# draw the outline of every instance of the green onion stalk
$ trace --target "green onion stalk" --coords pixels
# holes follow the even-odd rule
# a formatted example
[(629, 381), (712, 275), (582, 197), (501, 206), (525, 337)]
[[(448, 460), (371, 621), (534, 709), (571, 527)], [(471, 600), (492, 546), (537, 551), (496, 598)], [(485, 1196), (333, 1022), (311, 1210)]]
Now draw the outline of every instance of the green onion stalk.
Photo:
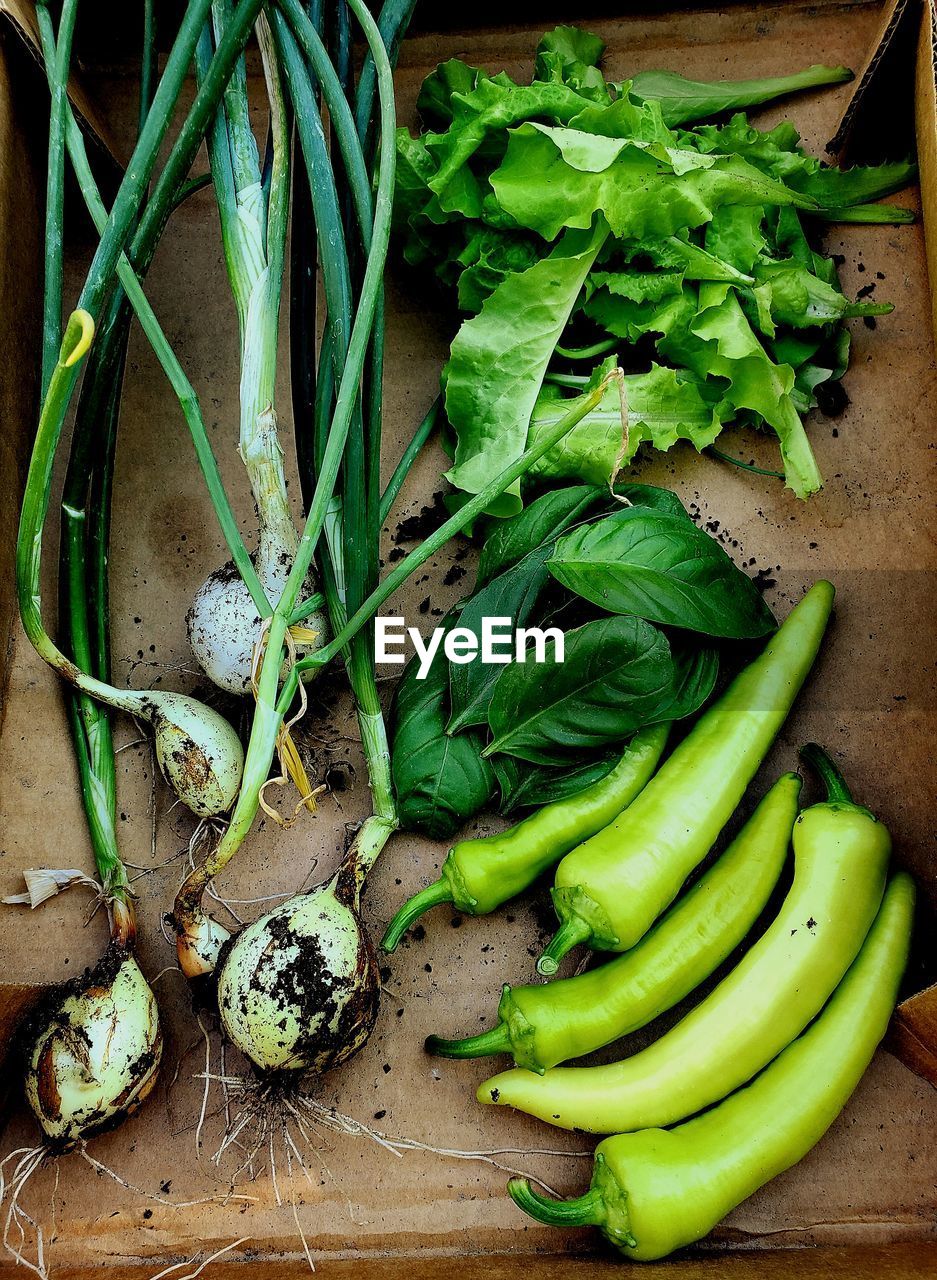
[[(317, 180), (310, 183), (316, 203), (317, 230), (328, 250), (321, 258), (329, 301), (339, 300), (327, 317), (333, 349), (336, 393), (318, 461), (318, 472), (298, 549), (287, 582), (267, 624), (266, 643), (255, 683), (256, 704), (241, 791), (229, 826), (217, 847), (183, 884), (174, 908), (180, 965), (193, 978), (211, 971), (217, 957), (206, 956), (191, 940), (210, 936), (200, 902), (206, 886), (229, 862), (253, 824), (276, 749), (282, 746), (285, 716), (293, 699), (281, 706), (281, 665), (292, 614), (300, 603), (307, 572), (328, 519), (337, 522), (334, 496), (353, 423), (359, 412), (359, 388), (371, 335), (389, 241), (395, 159), (393, 145), (382, 147), (372, 214), (370, 188), (350, 108), (317, 32), (301, 5), (284, 4), (271, 12), (278, 53), (294, 106), (304, 155)], [(361, 877), (357, 860), (351, 858), (331, 884), (292, 902), (287, 932), (268, 915), (247, 928), (230, 949), (218, 982), (219, 1008), (226, 1031), (259, 1067), (321, 1069), (346, 1058), (368, 1033), (376, 1012), (377, 973), (373, 947), (358, 925), (357, 904)], [(368, 245), (360, 297), (353, 321), (339, 200), (318, 112), (305, 110), (301, 89), (313, 90), (298, 48), (309, 49), (346, 165), (360, 230)], [(274, 977), (278, 964), (310, 962), (313, 953), (345, 1010), (299, 1011), (288, 1033), (277, 1030), (286, 1015), (276, 1010), (276, 1028), (269, 1015), (280, 991)], [(382, 772), (371, 777), (382, 844), (395, 824), (386, 744), (376, 693), (361, 718), (369, 760), (382, 756)], [(380, 33), (362, 0), (351, 5), (379, 69), (382, 138), (392, 139), (395, 125), (392, 74)], [(332, 619), (345, 619), (344, 556), (332, 553), (333, 573), (323, 580)], [(266, 992), (251, 957), (264, 949), (272, 929), (278, 929), (277, 965), (266, 965)], [(315, 936), (324, 913), (335, 927), (326, 946)], [(237, 988), (249, 986), (248, 999), (240, 1001)], [(304, 599), (304, 623), (313, 605)], [(331, 1033), (339, 1024), (344, 1030), (331, 1041)], [(251, 1026), (236, 1026), (240, 1014)]]
[[(220, 1017), (229, 1039), (263, 1072), (283, 1081), (285, 1073), (320, 1073), (343, 1062), (364, 1044), (376, 1018), (380, 980), (372, 944), (361, 924), (359, 906), (361, 884), (390, 833), (375, 804), (375, 812), (365, 823), (331, 881), (291, 899), (247, 927), (221, 955), (221, 944), (214, 956)], [(544, 435), (390, 572), (324, 647), (294, 662), (273, 706), (265, 712), (272, 724), (283, 723), (304, 672), (319, 670), (346, 649), (400, 585), (457, 533), (484, 512), (490, 504), (602, 401), (611, 382), (623, 380), (617, 368)], [(176, 899), (175, 920), (189, 922), (193, 936), (212, 937), (213, 920), (200, 908), (204, 885), (228, 864), (243, 836), (234, 825), (240, 820), (246, 833), (259, 805), (256, 796), (247, 790), (248, 777), (265, 778), (272, 760), (275, 736), (256, 766), (250, 755), (261, 740), (256, 717), (245, 768), (245, 779), (232, 822), (218, 846), (187, 880)], [(211, 966), (193, 970), (193, 947), (179, 945), (179, 960), (193, 978), (214, 971)], [(286, 992), (325, 991), (325, 998), (314, 1003), (286, 998)], [(306, 605), (300, 602), (292, 614), (281, 617), (280, 627), (303, 620)], [(303, 982), (291, 981), (302, 973)]]
[[(171, 787), (195, 813), (205, 816), (224, 812), (232, 806), (240, 781), (244, 752), (228, 721), (195, 699), (177, 693), (120, 689), (66, 657), (44, 628), (40, 589), (42, 536), (49, 504), (55, 455), (81, 367), (97, 331), (95, 381), (117, 376), (122, 360), (123, 290), (138, 284), (136, 272), (145, 273), (176, 200), (186, 192), (185, 179), (226, 84), (252, 28), (262, 0), (243, 0), (233, 15), (145, 206), (147, 189), (198, 40), (209, 14), (211, 0), (191, 0), (142, 126), (135, 150), (109, 215), (98, 223), (102, 235), (78, 303), (58, 342), (52, 304), (46, 303), (44, 339), (45, 392), (24, 494), (17, 545), (16, 580), (23, 627), (38, 653), (85, 697), (126, 712), (152, 724), (158, 761)], [(156, 349), (179, 395), (224, 532), (239, 568), (259, 602), (264, 596), (223, 493), (196, 401), (161, 332), (163, 350)], [(75, 152), (77, 128), (66, 99), (58, 97), (65, 123), (57, 135)], [(62, 250), (52, 239), (52, 257)], [(51, 161), (59, 164), (60, 146)], [(115, 288), (115, 273), (124, 288)]]
[[(298, 547), (298, 535), (289, 506), (274, 400), (279, 320), (289, 203), (290, 163), (290, 131), (285, 99), (265, 14), (257, 24), (270, 110), (270, 164), (262, 169), (248, 110), (247, 78), (243, 57), (239, 58), (208, 134), (209, 159), (219, 212), (227, 273), (237, 309), (240, 340), (240, 413), (239, 452), (246, 469), (259, 520), (258, 547), (253, 559), (265, 599), (259, 611), (234, 561), (213, 572), (197, 592), (187, 620), (190, 641), (199, 664), (214, 683), (228, 692), (244, 695), (251, 691), (252, 664), (264, 621), (272, 612), (269, 602), (280, 597)], [(229, 4), (214, 0), (212, 25), (204, 29), (196, 53), (197, 72), (201, 80), (210, 64), (213, 42), (221, 37), (232, 16)], [(325, 636), (326, 618), (322, 614), (308, 621), (298, 648)], [(315, 576), (310, 573), (304, 590), (315, 592)]]
[[(323, 344), (329, 355), (319, 363), (313, 448), (315, 471), (304, 528), (289, 577), (267, 623), (266, 645), (255, 683), (256, 706), (241, 789), (230, 824), (218, 844), (182, 885), (174, 906), (180, 966), (193, 980), (213, 974), (224, 1032), (262, 1074), (294, 1079), (338, 1065), (362, 1045), (376, 1017), (379, 983), (373, 947), (360, 921), (359, 901), (362, 882), (396, 825), (387, 747), (369, 647), (361, 642), (379, 607), (402, 581), (478, 515), (601, 400), (614, 373), (386, 577), (368, 590), (366, 546), (354, 540), (361, 528), (376, 540), (381, 503), (373, 503), (369, 526), (368, 495), (350, 485), (350, 459), (359, 459), (358, 416), (362, 381), (377, 318), (389, 238), (395, 159), (393, 145), (380, 145), (372, 204), (360, 136), (338, 77), (315, 26), (298, 0), (280, 0), (271, 11), (272, 34), (294, 110), (314, 211), (327, 308)], [(340, 655), (344, 659), (356, 699), (372, 790), (372, 811), (330, 882), (287, 901), (243, 930), (222, 952), (221, 931), (201, 907), (205, 887), (229, 864), (251, 827), (301, 681)], [(282, 678), (282, 662), (289, 632), (321, 605), (318, 597), (302, 598), (303, 582), (314, 552), (332, 569), (323, 575), (323, 588), (335, 635), (315, 652), (294, 658)], [(353, 221), (364, 250), (364, 268), (354, 310), (348, 244), (339, 195), (315, 103), (316, 86), (321, 90), (344, 165)], [(364, 32), (377, 77), (381, 142), (393, 139), (395, 123), (392, 71), (380, 30), (361, 0), (350, 0), (351, 10)], [(202, 944), (207, 937), (218, 939), (213, 955)], [(350, 518), (349, 500), (359, 508)]]
[[(40, 1145), (20, 1156), (9, 1193), (8, 1225), (21, 1214), (17, 1203), (30, 1177), (51, 1156), (81, 1146), (98, 1133), (120, 1123), (139, 1108), (155, 1086), (163, 1051), (157, 1001), (135, 958), (136, 922), (134, 898), (120, 854), (116, 831), (116, 767), (109, 708), (77, 690), (67, 700), (82, 795), (99, 882), (100, 898), (107, 911), (111, 937), (102, 958), (86, 974), (53, 988), (30, 1015), (18, 1040), (25, 1096), (44, 1136)], [(110, 498), (123, 354), (114, 367), (116, 378), (101, 376), (85, 381), (77, 413), (63, 497), (60, 560), (62, 634), (75, 668), (94, 678), (109, 679), (107, 577)], [(64, 159), (69, 126), (75, 125), (64, 89), (67, 84), (77, 2), (65, 0), (56, 34), (48, 7), (41, 3), (37, 15), (52, 105), (51, 111), (44, 303), (42, 391), (47, 405), (55, 405), (67, 360), (79, 350), (85, 331), (81, 321), (71, 321), (62, 340), (61, 327)], [(32, 871), (28, 877), (29, 892), (14, 899), (35, 905), (71, 882), (95, 883), (75, 872)], [(4, 1242), (14, 1257), (44, 1275), (40, 1235), (35, 1266), (4, 1232)], [(148, 24), (144, 48), (144, 65), (152, 58), (152, 26)], [(145, 87), (140, 111), (143, 122), (149, 105)]]
[[(321, 1072), (344, 1061), (364, 1043), (376, 1017), (379, 983), (373, 947), (359, 919), (360, 885), (395, 824), (392, 791), (377, 772), (372, 773), (373, 811), (331, 881), (284, 903), (246, 928), (216, 960), (218, 1006), (225, 1033), (261, 1072), (271, 1074)], [(374, 320), (388, 241), (394, 158), (392, 147), (382, 147), (364, 278), (303, 534), (287, 588), (274, 608), (257, 686), (257, 706), (245, 768), (245, 779), (230, 826), (217, 847), (186, 880), (175, 902), (176, 926), (190, 924), (203, 936), (201, 900), (206, 884), (229, 863), (254, 820), (285, 716), (290, 712), (302, 672), (315, 670), (342, 654), (351, 671), (351, 646), (392, 590), (480, 512), (597, 403), (606, 387), (599, 388), (532, 450), (498, 477), (410, 556), (345, 617), (330, 643), (290, 664), (286, 680), (279, 679), (282, 651), (288, 628), (304, 620), (311, 605), (299, 598), (305, 567), (324, 530), (345, 451)], [(297, 97), (302, 80), (289, 36), (319, 59), (321, 42), (306, 17), (286, 0), (280, 10), (291, 29), (274, 13), (273, 26), (298, 120), (309, 119)], [(392, 73), (378, 30), (359, 0), (351, 0), (352, 10), (364, 29), (376, 65), (381, 103), (381, 137), (393, 137)], [(334, 256), (335, 238), (324, 235), (324, 218), (335, 210), (335, 202), (322, 200), (324, 170), (320, 165), (312, 192), (317, 203), (317, 231)], [(333, 121), (341, 118), (329, 99), (330, 68), (313, 64)], [(194, 977), (209, 972), (209, 965), (193, 973), (193, 950), (184, 944), (179, 949), (180, 964)], [(364, 747), (371, 765), (387, 745), (375, 733)], [(308, 163), (316, 140), (314, 128), (300, 137)], [(359, 705), (364, 738), (370, 712)], [(327, 332), (341, 334), (330, 314)], [(320, 998), (305, 1000), (305, 991), (318, 993)], [(383, 727), (378, 708), (372, 719)]]

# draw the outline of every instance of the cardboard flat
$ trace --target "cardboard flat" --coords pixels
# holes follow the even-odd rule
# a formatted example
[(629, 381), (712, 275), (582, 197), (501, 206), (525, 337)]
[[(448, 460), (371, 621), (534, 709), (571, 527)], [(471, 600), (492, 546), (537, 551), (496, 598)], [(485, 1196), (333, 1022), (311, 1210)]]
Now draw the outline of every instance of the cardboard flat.
[[(94, 99), (82, 77), (73, 71), (69, 81), (69, 96), (77, 115), (89, 134), (112, 158), (117, 159), (120, 154), (111, 132), (106, 115)], [(41, 65), (41, 43), (35, 7), (31, 0), (0, 0), (0, 14), (22, 38), (24, 44)]]
[[(244, 1259), (262, 1260), (271, 1274), (299, 1275), (299, 1224), (324, 1275), (433, 1276), (457, 1257), (463, 1274), (610, 1275), (612, 1266), (596, 1232), (557, 1233), (526, 1220), (504, 1195), (505, 1168), (532, 1171), (560, 1194), (577, 1193), (588, 1181), (590, 1142), (472, 1102), (486, 1064), (442, 1062), (422, 1054), (425, 1034), (465, 1032), (491, 1024), (501, 983), (529, 979), (544, 924), (543, 892), (489, 919), (462, 920), (442, 908), (386, 962), (384, 1000), (376, 1032), (360, 1056), (322, 1081), (320, 1102), (380, 1132), (461, 1155), (409, 1150), (400, 1158), (365, 1136), (318, 1134), (307, 1180), (279, 1154), (275, 1186), (266, 1152), (255, 1159), (256, 1178), (225, 1197), (242, 1156), (212, 1163), (225, 1127), (224, 1098), (204, 1073), (238, 1075), (243, 1067), (198, 1028), (159, 923), (182, 873), (194, 823), (171, 801), (135, 725), (119, 721), (121, 841), (127, 862), (141, 869), (141, 959), (160, 996), (168, 1043), (163, 1081), (139, 1118), (93, 1144), (92, 1155), (150, 1198), (123, 1188), (73, 1155), (37, 1177), (25, 1204), (48, 1229), (53, 1201), (58, 1238), (49, 1256), (63, 1278), (108, 1263), (115, 1277), (144, 1275), (247, 1238), (208, 1272), (219, 1276)], [(872, 330), (855, 321), (847, 407), (835, 421), (813, 414), (809, 428), (828, 486), (806, 506), (778, 485), (684, 450), (638, 463), (634, 476), (673, 487), (710, 522), (738, 560), (775, 578), (768, 597), (782, 615), (816, 577), (830, 575), (839, 590), (836, 620), (816, 671), (748, 799), (751, 808), (804, 741), (818, 738), (840, 758), (857, 795), (890, 825), (898, 859), (920, 878), (925, 942), (937, 903), (937, 861), (933, 850), (935, 573), (932, 406), (937, 389), (922, 227), (907, 227), (829, 227), (825, 238), (852, 293), (867, 284), (897, 307)], [(882, 1051), (841, 1118), (810, 1157), (744, 1204), (690, 1257), (656, 1267), (675, 1276), (907, 1276), (934, 1273), (937, 1091)], [(184, 638), (184, 614), (195, 588), (225, 557), (179, 412), (141, 335), (134, 333), (122, 419), (111, 561), (116, 679), (205, 692)], [(699, 77), (770, 75), (820, 60), (861, 66), (882, 17), (878, 3), (785, 3), (579, 21), (607, 39), (610, 74), (659, 65)], [(91, 865), (58, 685), (14, 627), (0, 732), (0, 894), (14, 891), (23, 866)], [(236, 322), (224, 275), (212, 196), (203, 192), (178, 211), (148, 279), (148, 293), (200, 394), (225, 480), (237, 494), (246, 529), (253, 525), (236, 450)], [(288, 833), (261, 823), (218, 886), (244, 920), (264, 910), (260, 900), (326, 876), (342, 848), (346, 826), (367, 812), (367, 792), (348, 698), (329, 679), (315, 695), (305, 738), (318, 778), (333, 764), (352, 771), (351, 784)], [(454, 321), (427, 283), (395, 262), (390, 273), (385, 465), (389, 471), (435, 393)], [(105, 927), (78, 890), (31, 914), (4, 908), (0, 974), (19, 993), (79, 971), (104, 947)], [(518, 75), (528, 72), (540, 28), (505, 27), (416, 35), (405, 43), (398, 78), (401, 121), (412, 121), (418, 85), (436, 62), (452, 55)], [(446, 846), (401, 834), (392, 841), (369, 882), (364, 911), (375, 936), (405, 896), (435, 875)], [(36, 365), (37, 225), (4, 190), (0, 161), (0, 212), (23, 265), (0, 264), (30, 301), (16, 332), (25, 370)], [(450, 581), (461, 543), (429, 563), (387, 611), (432, 624), (472, 580)], [(136, 111), (132, 70), (110, 63), (83, 69), (124, 155)], [(766, 122), (790, 116), (817, 152), (834, 131), (850, 93), (848, 86), (798, 98), (761, 114)], [(30, 131), (43, 114), (22, 115), (18, 84), (0, 96), (0, 133), (20, 150), (27, 182), (41, 183), (41, 150)], [(400, 519), (432, 505), (445, 459), (434, 445), (420, 459), (387, 526), (387, 553)], [(27, 391), (0, 361), (18, 442), (2, 461), (5, 492), (14, 492), (31, 427)], [(774, 466), (774, 445), (734, 431), (724, 445), (738, 456)], [(21, 1105), (11, 1107), (3, 1150), (35, 1142), (35, 1129)], [(92, 246), (75, 239), (70, 250), (67, 298), (75, 297)], [(54, 608), (55, 520), (48, 530), (45, 599)], [(31, 74), (5, 38), (0, 76)], [(923, 946), (907, 985), (915, 993), (931, 980)], [(0, 507), (4, 548), (13, 540), (13, 502)], [(10, 620), (9, 572), (0, 575), (0, 600)], [(278, 396), (288, 430), (285, 352)], [(9, 284), (0, 316), (11, 316)]]

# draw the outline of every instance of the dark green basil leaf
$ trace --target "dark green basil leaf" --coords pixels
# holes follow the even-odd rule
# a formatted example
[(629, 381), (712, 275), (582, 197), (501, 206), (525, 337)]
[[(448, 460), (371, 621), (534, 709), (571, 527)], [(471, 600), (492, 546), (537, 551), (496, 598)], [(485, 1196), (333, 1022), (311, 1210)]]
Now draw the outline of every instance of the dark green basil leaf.
[(605, 777), (615, 766), (621, 757), (621, 751), (617, 750), (597, 756), (589, 755), (578, 761), (551, 767), (535, 764), (507, 755), (496, 755), (491, 759), (501, 794), (499, 812), (510, 813), (523, 808), (538, 808), (553, 802), (569, 799)]
[(658, 717), (660, 721), (675, 721), (694, 714), (710, 697), (719, 673), (719, 653), (714, 648), (672, 644), (671, 648), (674, 665), (674, 679), (670, 702), (662, 708)]
[(735, 564), (719, 544), (690, 521), (640, 507), (626, 508), (560, 539), (548, 564), (549, 571), (568, 589), (606, 610), (724, 638), (758, 638), (774, 628), (775, 620), (753, 582)]
[[(531, 551), (551, 541), (596, 510), (620, 510), (621, 506), (604, 486), (571, 485), (545, 493), (530, 503), (516, 516), (497, 522), (484, 542), (478, 568), (477, 585), (482, 585), (517, 562)], [(676, 494), (664, 488), (636, 483), (625, 482), (615, 485), (615, 493), (634, 505), (647, 506), (687, 520), (689, 516)]]
[[(564, 663), (516, 663), (504, 668), (494, 688), (488, 719), (494, 738), (485, 754), (507, 753), (535, 763), (551, 763), (569, 759), (584, 750), (597, 750), (622, 741), (642, 725), (660, 719), (659, 711), (670, 702), (675, 668), (665, 635), (637, 617), (610, 617), (592, 621), (566, 634)], [(555, 646), (547, 644), (547, 657), (551, 656)]]
[(555, 538), (573, 524), (601, 498), (602, 491), (593, 486), (567, 486), (547, 493), (526, 506), (517, 516), (499, 521), (484, 542), (478, 568), (477, 582), (480, 587), (519, 561), (527, 554)]
[[(615, 485), (615, 494), (627, 499), (634, 506), (649, 507), (689, 522), (690, 519), (682, 503), (676, 494), (667, 489), (638, 483), (624, 482)], [(607, 490), (600, 491), (607, 499), (608, 505), (612, 511), (622, 511), (622, 504), (615, 502)]]
[(424, 681), (416, 678), (418, 663), (413, 659), (407, 664), (395, 694), (391, 756), (393, 780), (401, 826), (439, 839), (448, 838), (485, 805), (496, 787), (493, 769), (481, 755), (483, 741), (474, 731), (451, 737), (444, 731), (448, 715), (448, 664), (440, 648)]
[[(552, 549), (552, 543), (537, 548), (508, 570), (500, 574), (474, 594), (463, 606), (458, 622), (459, 627), (471, 630), (481, 644), (482, 628), (485, 619), (510, 618), (513, 626), (522, 626), (529, 620), (542, 590), (550, 578), (545, 563)], [(503, 665), (482, 662), (480, 653), (470, 663), (449, 663), (449, 684), (451, 717), (446, 730), (450, 732), (476, 724), (485, 724), (493, 688), (503, 669)]]

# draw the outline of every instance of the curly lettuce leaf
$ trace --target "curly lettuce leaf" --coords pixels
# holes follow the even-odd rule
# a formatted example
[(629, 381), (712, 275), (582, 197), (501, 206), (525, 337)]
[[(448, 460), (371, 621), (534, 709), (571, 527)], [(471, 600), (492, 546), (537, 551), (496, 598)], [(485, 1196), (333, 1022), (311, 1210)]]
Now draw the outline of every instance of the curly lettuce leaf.
[(722, 422), (745, 410), (758, 414), (778, 435), (788, 485), (802, 498), (821, 487), (821, 478), (795, 403), (795, 372), (791, 366), (775, 362), (752, 328), (733, 285), (706, 282), (697, 288), (686, 284), (680, 294), (666, 297), (654, 305), (637, 303), (612, 293), (607, 287), (600, 290), (586, 303), (585, 311), (611, 332), (633, 342), (645, 334), (655, 334), (658, 352), (671, 363), (694, 374), (701, 384), (715, 380), (719, 405), (717, 415)]
[[(550, 359), (597, 254), (608, 234), (607, 227), (601, 219), (588, 231), (568, 230), (547, 257), (520, 273), (507, 276), (486, 299), (479, 314), (464, 322), (452, 345), (450, 357), (444, 372), (446, 413), (455, 434), (454, 466), (445, 474), (454, 487), (473, 494), (524, 452), (531, 414)], [(520, 488), (517, 482), (492, 505), (491, 514), (508, 515), (521, 509)]]
[[(437, 171), (429, 184), (446, 211), (466, 212), (457, 202), (461, 188), (470, 173), (469, 162), (492, 135), (503, 137), (504, 130), (534, 117), (547, 117), (562, 121), (570, 120), (589, 104), (589, 100), (565, 83), (534, 83), (528, 86), (517, 86), (505, 77), (483, 78), (470, 93), (452, 95), (452, 120), (445, 133), (429, 135), (427, 145), (437, 163)], [(498, 141), (499, 155), (504, 141)]]
[(602, 285), (584, 303), (583, 312), (610, 334), (634, 344), (647, 334), (675, 337), (678, 342), (687, 343), (689, 333), (689, 326), (698, 309), (698, 294), (693, 286), (685, 284), (676, 292), (663, 294), (654, 304), (635, 300), (628, 296), (627, 275), (620, 279), (615, 273), (606, 273)]
[(755, 266), (756, 282), (755, 290), (767, 306), (768, 324), (762, 319), (762, 331), (774, 337), (776, 324), (796, 329), (833, 324), (845, 318), (888, 314), (894, 309), (891, 303), (851, 302), (840, 290), (795, 263), (764, 261)]
[(646, 270), (632, 269), (620, 272), (595, 271), (590, 274), (589, 281), (590, 288), (598, 289), (606, 288), (614, 295), (638, 303), (658, 303), (667, 298), (682, 292), (684, 276), (683, 270)]
[(396, 133), (396, 180), (394, 196), (394, 218), (396, 230), (402, 230), (412, 216), (421, 212), (430, 196), (429, 182), (436, 170), (435, 163), (427, 150), (424, 137), (414, 138), (406, 127), (399, 127)]
[(452, 120), (454, 112), (452, 100), (455, 94), (463, 95), (470, 94), (483, 79), (488, 79), (484, 72), (456, 58), (452, 58), (440, 64), (424, 80), (417, 99), (417, 108), (424, 120), (437, 126), (448, 127)]
[(792, 396), (795, 381), (793, 368), (773, 361), (754, 333), (731, 286), (710, 283), (700, 287), (700, 311), (690, 326), (692, 335), (703, 343), (705, 351), (689, 343), (685, 356), (690, 367), (713, 376), (726, 378), (729, 384), (724, 394), (725, 402), (737, 410), (749, 409), (760, 415), (774, 430), (778, 436), (787, 485), (800, 497), (804, 498), (822, 487), (822, 478)]
[(597, 212), (603, 213), (616, 237), (637, 240), (659, 238), (707, 223), (720, 205), (792, 205), (815, 208), (813, 200), (771, 179), (739, 157), (701, 156), (696, 153), (622, 138), (608, 138), (569, 128), (558, 128), (528, 123), (511, 132), (504, 161), (489, 179), (499, 203), (517, 222), (552, 240), (566, 227), (588, 228)]
[[(599, 407), (589, 414), (537, 463), (531, 474), (543, 480), (577, 480), (598, 485), (607, 485), (617, 467), (629, 463), (644, 442), (663, 453), (684, 439), (700, 451), (713, 443), (723, 426), (719, 411), (697, 379), (663, 366), (653, 365), (649, 372), (624, 377), (628, 417), (628, 443), (624, 450), (619, 393), (617, 387), (610, 387)], [(534, 407), (528, 444), (535, 444), (539, 436), (552, 427), (575, 401), (555, 388), (549, 385), (544, 387)]]
[(815, 65), (790, 75), (745, 81), (695, 82), (673, 72), (656, 70), (639, 73), (632, 80), (632, 92), (660, 101), (668, 125), (680, 125), (739, 108), (757, 105), (810, 88), (843, 83), (853, 78), (849, 68)]
[(680, 268), (685, 279), (699, 281), (720, 281), (728, 283), (753, 284), (753, 277), (718, 255), (691, 242), (684, 234), (670, 236), (660, 241), (643, 241), (636, 247), (640, 253), (662, 268)]
[(496, 231), (486, 226), (479, 226), (468, 231), (465, 247), (455, 261), (462, 267), (457, 286), (459, 308), (464, 311), (475, 313), (480, 310), (485, 300), (508, 276), (525, 271), (541, 259), (541, 252), (530, 236)]
[(769, 246), (763, 230), (765, 207), (757, 205), (725, 205), (716, 211), (705, 231), (705, 244), (708, 251), (750, 277), (756, 263)]
[(533, 80), (566, 84), (582, 94), (603, 103), (610, 102), (610, 91), (598, 66), (604, 49), (604, 42), (598, 37), (574, 27), (561, 25), (545, 35), (538, 44)]
[(763, 131), (750, 124), (745, 114), (737, 113), (724, 125), (701, 125), (688, 135), (699, 150), (704, 153), (736, 154), (758, 167), (771, 176), (783, 180), (793, 174), (813, 172), (819, 168), (819, 161), (799, 148), (800, 134), (790, 122), (782, 122), (772, 130)]

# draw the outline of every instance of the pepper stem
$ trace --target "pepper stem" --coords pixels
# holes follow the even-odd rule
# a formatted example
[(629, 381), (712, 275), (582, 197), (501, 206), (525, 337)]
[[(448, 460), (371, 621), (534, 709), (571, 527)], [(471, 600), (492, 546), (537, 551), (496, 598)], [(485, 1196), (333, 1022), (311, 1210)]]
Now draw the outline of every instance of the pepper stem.
[(852, 795), (840, 771), (826, 751), (816, 743), (809, 743), (802, 747), (799, 753), (801, 759), (815, 770), (826, 788), (828, 802), (853, 803)]
[(407, 900), (393, 917), (386, 930), (380, 944), (382, 950), (389, 953), (394, 951), (403, 935), (417, 919), (429, 909), (440, 904), (453, 901), (451, 888), (446, 880), (440, 879), (430, 884)]
[(564, 920), (537, 962), (537, 972), (544, 976), (552, 977), (557, 971), (560, 962), (566, 954), (579, 944), (588, 940), (591, 936), (592, 930), (582, 918), (576, 915), (571, 915)]
[(601, 1225), (606, 1217), (604, 1200), (601, 1190), (595, 1186), (578, 1198), (567, 1200), (545, 1197), (534, 1191), (527, 1178), (515, 1177), (508, 1181), (508, 1191), (515, 1203), (527, 1214), (538, 1221), (548, 1225), (565, 1227), (574, 1226)]
[(511, 1051), (511, 1040), (507, 1024), (499, 1022), (496, 1026), (476, 1035), (450, 1041), (433, 1035), (426, 1038), (425, 1045), (426, 1052), (447, 1058), (462, 1059), (483, 1057)]

